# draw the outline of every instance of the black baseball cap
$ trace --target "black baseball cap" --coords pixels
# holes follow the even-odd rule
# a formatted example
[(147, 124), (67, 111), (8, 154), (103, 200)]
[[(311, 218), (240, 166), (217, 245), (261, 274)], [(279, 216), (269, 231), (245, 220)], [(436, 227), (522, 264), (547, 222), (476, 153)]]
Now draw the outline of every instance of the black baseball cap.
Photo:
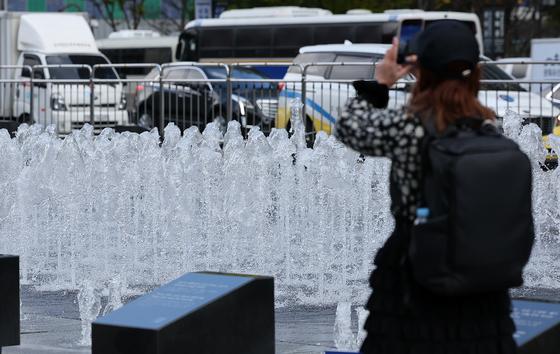
[(439, 20), (430, 24), (416, 37), (414, 45), (420, 65), (438, 74), (455, 74), (448, 72), (449, 64), (455, 62), (462, 62), (467, 64), (468, 68), (473, 69), (477, 64), (479, 60), (480, 52), (479, 46), (474, 33), (467, 25), (455, 20)]

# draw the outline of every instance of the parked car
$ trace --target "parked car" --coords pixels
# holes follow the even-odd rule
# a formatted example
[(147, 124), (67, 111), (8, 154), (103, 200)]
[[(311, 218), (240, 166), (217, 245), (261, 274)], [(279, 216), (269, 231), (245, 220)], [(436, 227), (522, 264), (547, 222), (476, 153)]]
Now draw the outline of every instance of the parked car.
[[(382, 59), (389, 46), (378, 44), (354, 44), (349, 43), (340, 45), (323, 45), (304, 47), (300, 49), (300, 53), (294, 60), (294, 64), (325, 63), (363, 62), (372, 64), (361, 66), (312, 66), (307, 69), (305, 113), (307, 129), (311, 128), (315, 131), (323, 130), (329, 133), (349, 97), (356, 95), (351, 82), (358, 79), (370, 80), (374, 78), (374, 63)], [(483, 83), (478, 95), (481, 102), (494, 110), (500, 119), (510, 109), (527, 117), (526, 122), (534, 122), (540, 126), (544, 135), (551, 134), (559, 111), (547, 100), (526, 90), (514, 81), (513, 77), (507, 74), (495, 64), (482, 64), (482, 80), (496, 80)], [(275, 126), (285, 128), (289, 125), (291, 100), (295, 97), (301, 97), (302, 91), (301, 79), (302, 75), (299, 68), (294, 66), (288, 72), (284, 78), (286, 86), (280, 93), (278, 115)], [(410, 87), (407, 81), (415, 79), (411, 76), (390, 89), (389, 107), (398, 107), (406, 103)], [(482, 62), (489, 58), (481, 57)]]
[[(323, 131), (330, 133), (346, 102), (356, 94), (352, 84), (353, 80), (374, 80), (374, 63), (382, 59), (386, 51), (391, 46), (383, 44), (344, 44), (342, 45), (323, 45), (304, 47), (300, 49), (300, 53), (294, 60), (294, 64), (327, 63), (351, 63), (355, 65), (343, 65), (335, 66), (323, 65), (311, 66), (307, 68), (306, 75), (305, 125), (308, 138), (311, 132)], [(301, 70), (298, 66), (291, 66), (284, 78), (285, 83), (279, 97), (276, 128), (288, 128), (290, 124), (291, 107), (293, 99), (302, 97)], [(390, 90), (390, 108), (405, 104), (407, 96), (407, 81), (414, 79), (410, 75)]]
[[(202, 129), (209, 122), (217, 122), (224, 130), (227, 124), (228, 95), (227, 88), (227, 73), (225, 68), (220, 66), (206, 66), (201, 64), (186, 62), (178, 62), (163, 67), (161, 81), (164, 89), (160, 89), (160, 72), (155, 68), (146, 76), (144, 85), (138, 85), (135, 99), (137, 116), (137, 124), (146, 128), (157, 126), (161, 115), (161, 107), (163, 106), (164, 125), (173, 122), (182, 129), (195, 125)], [(249, 129), (257, 124), (264, 132), (269, 130), (276, 116), (278, 100), (278, 85), (265, 77), (255, 69), (243, 67), (234, 67), (231, 73), (231, 82), (232, 92), (231, 97), (232, 119), (239, 121), (244, 129)]]
[[(150, 30), (120, 30), (109, 34), (108, 38), (101, 39), (97, 39), (96, 43), (100, 51), (109, 59), (112, 64), (135, 64), (142, 63), (159, 64), (168, 63), (174, 61), (176, 48), (178, 37), (174, 36), (161, 36), (158, 32)], [(130, 81), (125, 82), (124, 90), (127, 100), (127, 110), (130, 112), (134, 111), (134, 102), (133, 98), (136, 91), (137, 80), (143, 79), (150, 71), (153, 68), (147, 65), (144, 67), (117, 67), (115, 68), (121, 78), (125, 78)]]

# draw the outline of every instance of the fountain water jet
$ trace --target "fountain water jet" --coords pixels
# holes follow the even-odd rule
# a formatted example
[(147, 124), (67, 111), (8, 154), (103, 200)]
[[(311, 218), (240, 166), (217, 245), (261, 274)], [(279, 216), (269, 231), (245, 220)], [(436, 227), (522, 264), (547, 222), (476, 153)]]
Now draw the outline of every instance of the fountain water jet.
[[(195, 126), (182, 133), (174, 125), (166, 127), (164, 143), (160, 145), (158, 131), (118, 134), (108, 128), (96, 137), (88, 125), (60, 140), (51, 129), (22, 125), (13, 139), (0, 130), (1, 164), (0, 179), (0, 252), (21, 254), (22, 282), (47, 290), (79, 290), (80, 313), (86, 324), (103, 310), (98, 303), (115, 309), (124, 298), (140, 293), (190, 271), (208, 270), (273, 275), (276, 279), (277, 307), (296, 304), (330, 305), (340, 302), (363, 304), (370, 292), (367, 282), (374, 254), (393, 229), (388, 189), (389, 161), (381, 158), (361, 158), (324, 133), (318, 133), (313, 149), (294, 142), (285, 130), (273, 130), (267, 138), (255, 127), (244, 140), (238, 122), (230, 122), (221, 147), (222, 132), (212, 123), (201, 134)], [(506, 132), (519, 143), (534, 161), (534, 209), (538, 238), (533, 256), (526, 272), (526, 284), (531, 287), (560, 288), (558, 235), (560, 215), (559, 170), (543, 171), (539, 165), (545, 154), (537, 127), (516, 125), (521, 118), (511, 112), (505, 119)]]

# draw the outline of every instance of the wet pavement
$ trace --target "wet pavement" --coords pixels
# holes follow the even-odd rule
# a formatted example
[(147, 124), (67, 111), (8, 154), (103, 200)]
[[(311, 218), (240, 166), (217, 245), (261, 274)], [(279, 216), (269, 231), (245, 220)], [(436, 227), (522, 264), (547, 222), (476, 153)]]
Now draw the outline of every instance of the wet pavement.
[[(91, 353), (90, 347), (79, 345), (81, 337), (81, 326), (75, 292), (40, 292), (24, 287), (21, 294), (23, 318), (21, 324), (21, 346), (3, 348), (2, 354), (66, 354)], [(287, 354), (323, 353), (327, 350), (334, 350), (333, 333), (336, 308), (312, 307), (296, 307), (287, 309), (278, 309), (276, 313), (276, 354)]]
[[(80, 345), (81, 335), (81, 326), (75, 292), (39, 292), (24, 286), (21, 295), (22, 301), (21, 346), (3, 348), (2, 354), (66, 354), (91, 353), (90, 347)], [(276, 314), (276, 354), (318, 354), (323, 353), (327, 350), (334, 350), (333, 333), (336, 308), (332, 307), (294, 307), (277, 309)], [(537, 298), (548, 301), (560, 302), (559, 290), (537, 289), (513, 290), (512, 295), (517, 298)], [(353, 317), (352, 326), (355, 334), (357, 331), (357, 319)]]

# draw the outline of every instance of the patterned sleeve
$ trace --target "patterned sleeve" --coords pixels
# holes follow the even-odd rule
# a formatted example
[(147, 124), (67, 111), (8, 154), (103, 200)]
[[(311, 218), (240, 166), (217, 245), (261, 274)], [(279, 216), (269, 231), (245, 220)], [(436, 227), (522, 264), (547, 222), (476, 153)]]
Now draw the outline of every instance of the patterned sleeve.
[(404, 107), (399, 109), (377, 109), (367, 100), (359, 96), (350, 100), (345, 109), (337, 121), (335, 128), (335, 137), (349, 147), (365, 155), (376, 156), (382, 156), (393, 159), (403, 154), (406, 149), (409, 148), (416, 135), (423, 135), (423, 130), (417, 119), (409, 119)]

